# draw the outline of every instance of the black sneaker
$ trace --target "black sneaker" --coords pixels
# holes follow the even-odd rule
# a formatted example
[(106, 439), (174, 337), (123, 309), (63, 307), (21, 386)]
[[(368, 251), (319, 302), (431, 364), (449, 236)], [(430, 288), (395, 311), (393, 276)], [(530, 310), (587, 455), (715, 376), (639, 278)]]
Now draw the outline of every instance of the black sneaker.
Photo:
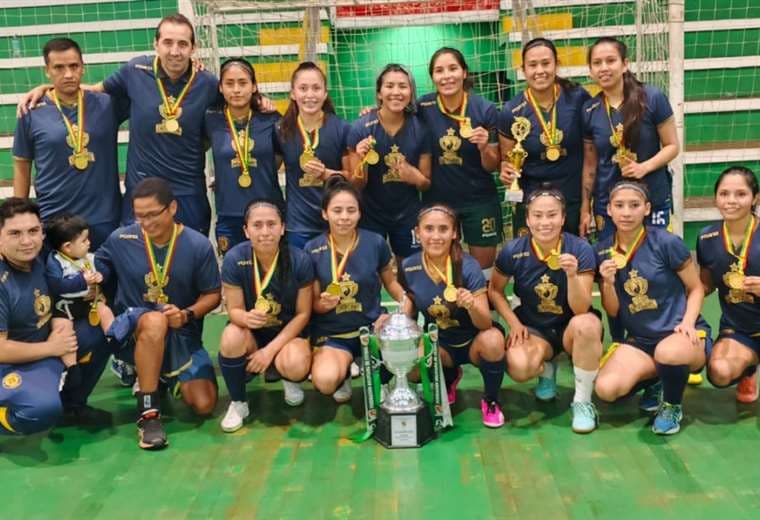
[(160, 420), (160, 416), (158, 412), (150, 412), (141, 416), (137, 423), (138, 427), (139, 443), (140, 448), (148, 450), (159, 450), (168, 446), (168, 440), (162, 424)]

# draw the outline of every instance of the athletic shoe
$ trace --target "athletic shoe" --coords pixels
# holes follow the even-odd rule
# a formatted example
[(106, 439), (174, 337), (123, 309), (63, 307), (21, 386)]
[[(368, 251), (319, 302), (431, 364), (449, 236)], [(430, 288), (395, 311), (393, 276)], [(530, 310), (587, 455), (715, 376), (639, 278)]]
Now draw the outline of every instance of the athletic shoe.
[(284, 399), (286, 404), (293, 407), (301, 405), (304, 400), (304, 392), (300, 383), (290, 381), (283, 379)]
[(659, 435), (671, 435), (680, 432), (680, 422), (683, 416), (682, 411), (682, 405), (674, 405), (663, 401), (658, 410), (652, 426), (652, 431)]
[(231, 401), (226, 413), (221, 422), (221, 427), (224, 432), (231, 433), (236, 431), (242, 428), (245, 419), (250, 415), (248, 403), (243, 401)]
[(112, 356), (111, 363), (111, 370), (119, 380), (122, 386), (126, 387), (130, 387), (134, 385), (136, 381), (136, 374), (134, 366)]
[(758, 390), (757, 371), (753, 375), (741, 378), (736, 389), (736, 401), (747, 404), (753, 403), (758, 400)]
[(162, 449), (168, 446), (168, 440), (160, 419), (160, 414), (154, 410), (141, 416), (137, 423), (138, 427), (139, 443), (140, 448), (148, 450), (157, 450)]
[(461, 367), (457, 367), (457, 375), (455, 379), (447, 389), (447, 396), (449, 405), (455, 404), (457, 397), (457, 388), (463, 376), (463, 371)]
[(648, 413), (657, 412), (660, 406), (662, 391), (662, 383), (658, 380), (657, 382), (645, 388), (639, 402), (639, 408), (640, 410)]
[(105, 334), (107, 338), (111, 339), (118, 344), (123, 344), (126, 340), (130, 338), (135, 331), (140, 317), (152, 309), (145, 307), (129, 307), (122, 313), (115, 317), (113, 322)]
[(703, 381), (703, 377), (701, 372), (699, 373), (691, 373), (689, 374), (688, 383), (689, 385), (696, 386), (701, 385)]
[(334, 400), (338, 403), (345, 403), (351, 400), (352, 394), (351, 382), (350, 378), (346, 378), (341, 385), (333, 394)]
[(539, 376), (537, 385), (535, 389), (535, 396), (540, 401), (547, 402), (555, 399), (557, 392), (556, 380), (558, 367), (552, 361), (545, 361), (545, 363), (550, 363), (554, 365), (553, 378), (548, 378)]
[(589, 433), (596, 429), (598, 425), (598, 413), (595, 406), (592, 402), (572, 402), (571, 407), (573, 417), (572, 422), (572, 430), (577, 433)]
[(350, 368), (350, 374), (352, 379), (357, 378), (361, 375), (361, 370), (358, 364), (355, 361), (351, 363)]
[(488, 401), (485, 399), (481, 399), (481, 403), (482, 421), (485, 426), (491, 428), (499, 428), (503, 426), (506, 421), (501, 408), (497, 401)]

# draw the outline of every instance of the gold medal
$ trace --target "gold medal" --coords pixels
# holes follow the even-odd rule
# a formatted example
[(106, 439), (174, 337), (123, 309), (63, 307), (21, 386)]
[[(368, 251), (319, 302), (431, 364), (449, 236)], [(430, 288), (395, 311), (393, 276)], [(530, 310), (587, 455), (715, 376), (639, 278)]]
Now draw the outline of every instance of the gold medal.
[(559, 254), (553, 253), (551, 253), (546, 259), (546, 263), (548, 267), (552, 270), (556, 270), (560, 269), (560, 267)]
[(251, 176), (249, 174), (245, 173), (238, 177), (238, 182), (239, 186), (243, 188), (247, 188), (251, 186), (252, 182)]
[(332, 282), (326, 287), (325, 292), (333, 296), (340, 296), (341, 294), (341, 288), (339, 283), (337, 282)]
[(737, 290), (742, 290), (743, 288), (745, 276), (742, 272), (738, 271), (732, 271), (726, 274), (726, 279), (727, 285), (730, 289)]
[(72, 155), (72, 163), (75, 168), (80, 171), (84, 171), (88, 167), (89, 163), (89, 158), (87, 152), (79, 152), (81, 153), (76, 153)]
[(271, 305), (267, 299), (260, 295), (255, 302), (254, 309), (260, 312), (267, 314), (271, 309)]
[(302, 170), (305, 170), (306, 166), (311, 160), (315, 159), (315, 155), (313, 151), (307, 148), (300, 156), (299, 160), (299, 164)]
[(466, 118), (460, 128), (459, 134), (464, 138), (468, 139), (472, 137), (474, 132), (470, 119)]
[(100, 323), (100, 318), (97, 312), (97, 311), (96, 307), (92, 306), (88, 314), (88, 321), (90, 325), (94, 327), (99, 325)]
[(612, 253), (611, 258), (615, 264), (617, 269), (621, 269), (625, 268), (627, 264), (627, 260), (625, 256), (621, 254), (617, 253)]
[(445, 300), (450, 303), (454, 303), (457, 301), (458, 293), (457, 288), (453, 285), (449, 285), (443, 290), (443, 295)]
[(374, 149), (370, 149), (365, 156), (365, 161), (367, 164), (374, 165), (378, 163), (380, 158), (379, 159), (379, 154)]
[(170, 119), (165, 119), (163, 123), (166, 130), (171, 133), (174, 133), (178, 131), (180, 127), (178, 120), (173, 118), (168, 118)]
[(545, 153), (547, 160), (552, 161), (552, 162), (556, 161), (560, 158), (561, 154), (559, 147), (555, 145), (551, 145), (546, 148), (546, 153)]

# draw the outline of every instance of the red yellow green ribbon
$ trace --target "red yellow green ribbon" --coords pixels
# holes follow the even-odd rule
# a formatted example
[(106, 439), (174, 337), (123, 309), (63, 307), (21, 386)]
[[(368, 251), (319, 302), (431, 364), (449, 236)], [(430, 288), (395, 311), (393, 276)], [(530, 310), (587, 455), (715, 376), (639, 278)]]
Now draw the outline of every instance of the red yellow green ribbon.
[(174, 223), (171, 237), (165, 259), (163, 265), (159, 264), (156, 259), (154, 248), (152, 243), (146, 232), (142, 230), (146, 254), (148, 258), (151, 270), (155, 278), (159, 292), (163, 294), (164, 283), (167, 278), (171, 268), (172, 262), (176, 247), (176, 240), (178, 233), (179, 227), (178, 223)]
[(254, 289), (256, 298), (260, 298), (268, 286), (272, 278), (275, 271), (280, 252), (278, 250), (271, 265), (265, 273), (263, 281), (262, 281), (258, 265), (258, 260), (255, 251), (253, 253)]
[(731, 255), (737, 258), (739, 266), (742, 272), (745, 271), (748, 260), (748, 253), (750, 249), (755, 230), (757, 225), (757, 221), (753, 215), (750, 215), (750, 220), (747, 224), (741, 246), (738, 255), (730, 238), (730, 235), (725, 220), (723, 223), (723, 240), (726, 251)]
[(77, 95), (77, 123), (79, 126), (79, 130), (78, 134), (74, 131), (73, 124), (63, 112), (61, 105), (55, 90), (54, 88), (51, 92), (51, 96), (58, 110), (62, 117), (74, 149), (77, 154), (81, 153), (83, 149), (83, 139), (85, 124), (85, 112), (84, 105), (83, 92), (80, 88)]
[(303, 141), (303, 147), (305, 151), (308, 150), (314, 152), (317, 148), (319, 144), (319, 128), (315, 129), (314, 134), (314, 138), (313, 142), (306, 128), (300, 115), (298, 115), (297, 120), (297, 125)]
[(465, 116), (468, 103), (468, 96), (467, 92), (463, 92), (463, 101), (458, 114), (453, 113), (448, 111), (445, 107), (443, 103), (440, 94), (436, 96), (437, 105), (440, 111), (445, 115), (453, 119), (458, 122), (461, 126), (469, 119)]
[(175, 117), (178, 110), (181, 106), (194, 81), (196, 73), (194, 67), (190, 66), (191, 74), (188, 81), (173, 104), (169, 102), (163, 83), (159, 75), (159, 59), (157, 55), (153, 62), (153, 69), (156, 83), (164, 105), (167, 118)]
[(548, 145), (551, 146), (558, 144), (556, 139), (557, 131), (557, 103), (559, 96), (559, 87), (555, 82), (554, 87), (554, 102), (551, 111), (551, 126), (547, 125), (543, 115), (543, 112), (536, 101), (530, 88), (526, 90), (525, 95), (535, 114), (539, 122), (548, 141)]
[(345, 270), (348, 259), (351, 253), (356, 246), (358, 239), (358, 233), (354, 232), (354, 236), (351, 245), (343, 256), (339, 264), (337, 261), (337, 248), (331, 233), (328, 237), (330, 246), (331, 258), (331, 270), (333, 282), (337, 283)]
[(225, 116), (235, 151), (241, 166), (241, 170), (244, 175), (249, 174), (250, 164), (250, 126), (252, 115), (252, 111), (249, 109), (246, 121), (243, 141), (243, 145), (241, 146), (238, 132), (236, 130), (234, 122), (229, 107), (225, 106)]

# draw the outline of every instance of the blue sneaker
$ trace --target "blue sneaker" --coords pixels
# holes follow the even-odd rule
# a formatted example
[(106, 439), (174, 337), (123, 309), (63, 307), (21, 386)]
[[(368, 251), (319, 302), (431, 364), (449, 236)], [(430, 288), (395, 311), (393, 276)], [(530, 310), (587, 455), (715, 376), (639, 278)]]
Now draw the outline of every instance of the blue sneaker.
[(592, 402), (572, 402), (571, 407), (573, 417), (572, 422), (572, 430), (577, 433), (589, 433), (596, 429), (598, 425), (598, 413), (595, 406)]
[(652, 430), (655, 434), (662, 435), (671, 435), (680, 432), (680, 422), (683, 416), (682, 409), (682, 405), (674, 405), (663, 401), (658, 410), (652, 426)]
[(136, 381), (136, 372), (133, 366), (115, 357), (112, 357), (111, 362), (111, 370), (119, 380), (121, 385), (125, 387), (132, 387)]
[(644, 390), (639, 402), (639, 410), (649, 413), (657, 412), (660, 406), (662, 391), (662, 384), (658, 379), (657, 383), (653, 384), (646, 388)]
[[(535, 395), (538, 400), (546, 402), (556, 399), (557, 390), (556, 381), (558, 367), (555, 365), (553, 378), (548, 378), (539, 376), (537, 385), (535, 389)], [(550, 361), (546, 361), (545, 363), (554, 363)]]
[(130, 307), (116, 317), (106, 333), (106, 337), (113, 340), (120, 345), (124, 343), (135, 331), (139, 319), (142, 315), (152, 310), (146, 307)]

